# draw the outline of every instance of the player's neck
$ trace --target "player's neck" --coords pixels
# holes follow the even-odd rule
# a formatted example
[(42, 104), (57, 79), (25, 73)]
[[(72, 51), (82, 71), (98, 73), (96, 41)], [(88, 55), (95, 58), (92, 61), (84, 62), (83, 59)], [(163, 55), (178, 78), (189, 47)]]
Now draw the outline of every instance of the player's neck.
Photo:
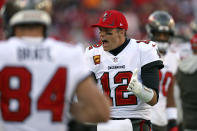
[(14, 31), (14, 33), (16, 37), (43, 37), (43, 28), (42, 27), (32, 28), (26, 28), (16, 27)]
[(115, 56), (117, 56), (128, 44), (130, 40), (131, 39), (128, 39), (126, 38), (123, 43), (123, 44), (118, 47), (117, 48), (110, 51), (109, 52)]

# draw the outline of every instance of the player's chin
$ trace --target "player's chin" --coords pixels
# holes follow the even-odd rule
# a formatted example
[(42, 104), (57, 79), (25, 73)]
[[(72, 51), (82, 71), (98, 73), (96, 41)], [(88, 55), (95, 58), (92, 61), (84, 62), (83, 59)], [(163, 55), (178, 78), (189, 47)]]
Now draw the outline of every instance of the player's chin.
[(103, 47), (104, 51), (110, 51), (109, 47), (108, 46), (104, 46), (103, 44)]
[(104, 51), (109, 51), (109, 49), (108, 42), (103, 42), (103, 47)]

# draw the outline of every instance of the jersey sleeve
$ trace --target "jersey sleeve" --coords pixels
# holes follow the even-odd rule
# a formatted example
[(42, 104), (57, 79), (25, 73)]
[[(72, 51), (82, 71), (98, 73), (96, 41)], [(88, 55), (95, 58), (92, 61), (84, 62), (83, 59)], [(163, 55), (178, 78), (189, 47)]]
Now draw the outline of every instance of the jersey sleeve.
[(74, 92), (79, 84), (83, 81), (91, 74), (89, 70), (88, 69), (86, 61), (85, 62), (84, 49), (80, 46), (75, 47), (76, 51), (75, 49), (75, 55), (71, 58), (73, 58), (71, 65), (72, 65), (72, 69), (71, 72), (72, 76), (70, 82), (71, 80), (71, 87), (75, 87), (73, 88), (69, 91), (70, 93), (69, 92), (70, 97), (68, 97), (72, 99), (74, 95)]
[(88, 46), (85, 51), (85, 58), (88, 68), (89, 71), (94, 72), (94, 62), (92, 54), (93, 53), (92, 50), (88, 49), (90, 48)]
[(87, 62), (85, 58), (84, 51), (84, 49), (79, 46), (78, 48), (78, 52), (75, 54), (77, 54), (76, 58), (75, 58), (78, 64), (76, 64), (77, 68), (76, 66), (76, 72), (78, 72), (77, 79), (78, 77), (79, 81), (83, 80), (84, 78), (85, 77), (89, 75), (90, 75), (90, 71), (89, 71)]
[(179, 54), (178, 53), (174, 53), (169, 51), (166, 56), (165, 59), (166, 64), (169, 68), (169, 69), (174, 75), (176, 73), (177, 69), (180, 59)]
[(140, 57), (141, 55), (140, 59), (141, 63), (141, 67), (149, 67), (156, 66), (160, 69), (163, 68), (164, 64), (163, 66), (163, 62), (160, 58), (160, 56), (157, 46), (158, 45), (154, 42), (150, 41), (147, 45), (147, 43), (139, 43), (140, 53)]

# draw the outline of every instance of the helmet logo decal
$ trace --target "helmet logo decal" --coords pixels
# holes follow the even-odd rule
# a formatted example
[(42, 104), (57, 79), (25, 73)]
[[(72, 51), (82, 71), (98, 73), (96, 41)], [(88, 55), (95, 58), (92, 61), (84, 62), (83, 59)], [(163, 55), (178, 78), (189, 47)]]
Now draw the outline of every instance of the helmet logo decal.
[(107, 18), (111, 16), (111, 13), (109, 14), (106, 12), (103, 17), (103, 20), (101, 21), (105, 22)]

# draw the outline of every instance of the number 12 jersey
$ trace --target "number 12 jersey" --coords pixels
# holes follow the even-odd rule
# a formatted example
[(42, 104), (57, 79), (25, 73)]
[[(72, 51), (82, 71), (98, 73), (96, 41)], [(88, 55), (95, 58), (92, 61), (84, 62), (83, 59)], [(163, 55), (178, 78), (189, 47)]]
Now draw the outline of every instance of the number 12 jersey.
[(127, 91), (127, 88), (132, 76), (132, 73), (136, 67), (139, 69), (139, 80), (141, 83), (141, 68), (146, 65), (152, 63), (157, 63), (161, 62), (162, 63), (157, 52), (157, 48), (156, 43), (149, 41), (137, 41), (133, 39), (130, 39), (128, 45), (118, 54), (116, 56), (110, 53), (111, 52), (104, 51), (101, 43), (91, 46), (86, 49), (86, 58), (88, 62), (89, 66), (89, 70), (94, 73), (98, 81), (98, 85), (100, 89), (108, 95), (112, 102), (111, 111), (111, 117), (116, 118), (140, 118), (150, 120), (150, 106), (142, 101), (138, 98), (131, 92)]

